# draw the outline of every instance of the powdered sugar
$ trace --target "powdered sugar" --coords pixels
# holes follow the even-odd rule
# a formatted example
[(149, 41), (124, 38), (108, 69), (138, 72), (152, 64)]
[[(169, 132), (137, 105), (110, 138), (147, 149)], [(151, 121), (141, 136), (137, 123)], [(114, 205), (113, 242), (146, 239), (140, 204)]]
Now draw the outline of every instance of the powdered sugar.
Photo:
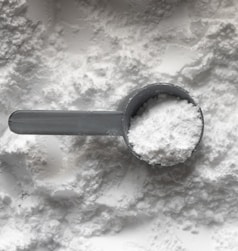
[[(237, 232), (238, 183), (237, 174), (238, 153), (237, 144), (238, 115), (237, 110), (237, 53), (238, 49), (237, 24), (237, 1), (220, 0), (202, 1), (163, 1), (143, 0), (137, 1), (72, 1), (57, 1), (35, 0), (28, 1), (0, 0), (0, 44), (1, 48), (0, 87), (0, 191), (1, 218), (0, 250), (25, 250), (87, 251), (97, 249), (103, 251), (117, 247), (127, 251), (150, 250), (185, 250), (194, 251), (199, 249), (232, 251), (236, 248), (235, 236)], [(110, 137), (28, 136), (12, 134), (7, 127), (7, 117), (14, 111), (18, 109), (113, 110), (128, 92), (146, 85), (161, 82), (169, 82), (183, 87), (194, 95), (204, 114), (206, 127), (202, 143), (190, 160), (176, 168), (153, 169), (129, 154), (126, 146), (120, 138)], [(171, 72), (168, 64), (174, 60)], [(178, 64), (176, 54), (181, 59)], [(184, 61), (182, 54), (187, 54)]]
[(153, 165), (158, 164), (162, 166), (169, 166), (178, 164), (183, 162), (190, 157), (201, 135), (202, 123), (198, 107), (184, 100), (169, 96), (160, 95), (156, 98), (150, 99), (138, 112), (138, 114), (132, 119), (130, 129), (128, 133), (128, 138), (133, 147), (133, 150), (144, 160)]

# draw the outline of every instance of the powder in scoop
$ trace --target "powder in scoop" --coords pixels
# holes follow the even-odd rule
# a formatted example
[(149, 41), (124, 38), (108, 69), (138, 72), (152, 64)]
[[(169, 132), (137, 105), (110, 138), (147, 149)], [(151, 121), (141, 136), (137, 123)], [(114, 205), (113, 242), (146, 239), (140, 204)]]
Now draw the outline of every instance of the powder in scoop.
[(132, 145), (135, 152), (144, 160), (153, 165), (155, 164), (159, 164), (163, 166), (169, 166), (184, 162), (188, 158), (190, 157), (195, 146), (198, 143), (201, 131), (202, 123), (199, 111), (199, 108), (185, 100), (180, 99), (172, 96), (164, 95), (160, 95), (155, 98), (150, 99), (138, 112), (136, 116), (132, 119), (130, 129), (128, 135), (129, 141)]

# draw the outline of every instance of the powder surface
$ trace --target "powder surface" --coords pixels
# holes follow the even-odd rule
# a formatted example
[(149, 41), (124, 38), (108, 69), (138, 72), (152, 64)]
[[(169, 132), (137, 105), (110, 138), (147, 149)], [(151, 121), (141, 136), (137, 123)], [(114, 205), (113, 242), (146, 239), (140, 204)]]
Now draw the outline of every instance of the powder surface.
[(200, 137), (202, 124), (198, 108), (185, 100), (183, 100), (173, 97), (164, 95), (160, 95), (156, 98), (154, 98), (145, 103), (136, 116), (132, 119), (130, 128), (128, 134), (128, 138), (133, 147), (133, 150), (144, 160), (153, 165), (158, 164), (162, 166), (169, 166), (178, 164), (183, 162), (190, 157)]
[[(0, 0), (0, 251), (144, 251), (237, 251), (238, 219), (238, 86), (237, 82), (238, 76), (238, 1), (234, 0), (121, 0), (28, 0)], [(101, 110), (116, 110), (120, 102), (130, 91), (151, 84), (159, 82), (177, 84), (190, 92), (203, 111), (205, 122), (204, 136), (197, 150), (188, 161), (175, 167), (153, 168), (133, 157), (120, 137), (49, 136), (12, 134), (7, 125), (8, 117), (13, 111), (20, 109)]]

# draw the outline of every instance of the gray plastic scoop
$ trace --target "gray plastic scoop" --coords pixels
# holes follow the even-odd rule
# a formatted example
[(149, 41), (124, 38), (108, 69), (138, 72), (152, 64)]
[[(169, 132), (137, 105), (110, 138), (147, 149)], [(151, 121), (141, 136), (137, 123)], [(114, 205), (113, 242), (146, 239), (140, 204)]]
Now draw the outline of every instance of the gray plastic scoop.
[[(185, 100), (197, 106), (195, 102), (190, 96), (188, 92), (180, 87), (169, 84), (152, 84), (134, 91), (127, 96), (122, 102), (118, 108), (118, 111), (68, 111), (54, 110), (50, 111), (42, 110), (19, 110), (12, 113), (9, 118), (9, 126), (11, 131), (20, 134), (32, 134), (55, 135), (108, 135), (123, 136), (124, 139), (131, 153), (140, 158), (133, 150), (132, 146), (128, 140), (128, 132), (130, 125), (131, 118), (135, 115), (140, 107), (148, 100), (160, 94), (166, 94), (175, 96)], [(202, 126), (199, 140), (194, 147), (194, 151), (200, 142), (203, 135), (204, 125), (204, 121), (201, 108), (199, 108), (202, 122)]]

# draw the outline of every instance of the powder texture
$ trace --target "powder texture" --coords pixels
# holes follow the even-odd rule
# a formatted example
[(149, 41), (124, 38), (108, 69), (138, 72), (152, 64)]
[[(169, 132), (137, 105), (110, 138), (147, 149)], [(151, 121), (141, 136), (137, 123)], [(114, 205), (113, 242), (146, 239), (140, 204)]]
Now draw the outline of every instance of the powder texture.
[[(238, 98), (238, 57), (238, 0), (137, 0), (110, 0), (56, 0), (0, 0), (0, 251), (7, 251), (143, 251), (233, 251), (237, 251), (238, 217)], [(185, 163), (169, 168), (154, 169), (131, 155), (121, 137), (46, 136), (34, 135), (17, 135), (10, 132), (7, 123), (8, 116), (17, 109), (115, 110), (128, 92), (147, 85), (160, 82), (176, 84), (189, 91), (203, 110), (205, 121), (205, 129), (203, 139), (195, 154)]]
[(202, 124), (198, 107), (184, 100), (169, 96), (160, 95), (156, 98), (151, 99), (147, 102), (144, 105), (139, 111), (137, 115), (132, 119), (128, 135), (129, 142), (133, 145), (133, 150), (144, 160), (153, 165), (158, 164), (162, 166), (169, 166), (178, 164), (183, 162), (190, 157), (195, 147), (199, 140), (201, 132)]

